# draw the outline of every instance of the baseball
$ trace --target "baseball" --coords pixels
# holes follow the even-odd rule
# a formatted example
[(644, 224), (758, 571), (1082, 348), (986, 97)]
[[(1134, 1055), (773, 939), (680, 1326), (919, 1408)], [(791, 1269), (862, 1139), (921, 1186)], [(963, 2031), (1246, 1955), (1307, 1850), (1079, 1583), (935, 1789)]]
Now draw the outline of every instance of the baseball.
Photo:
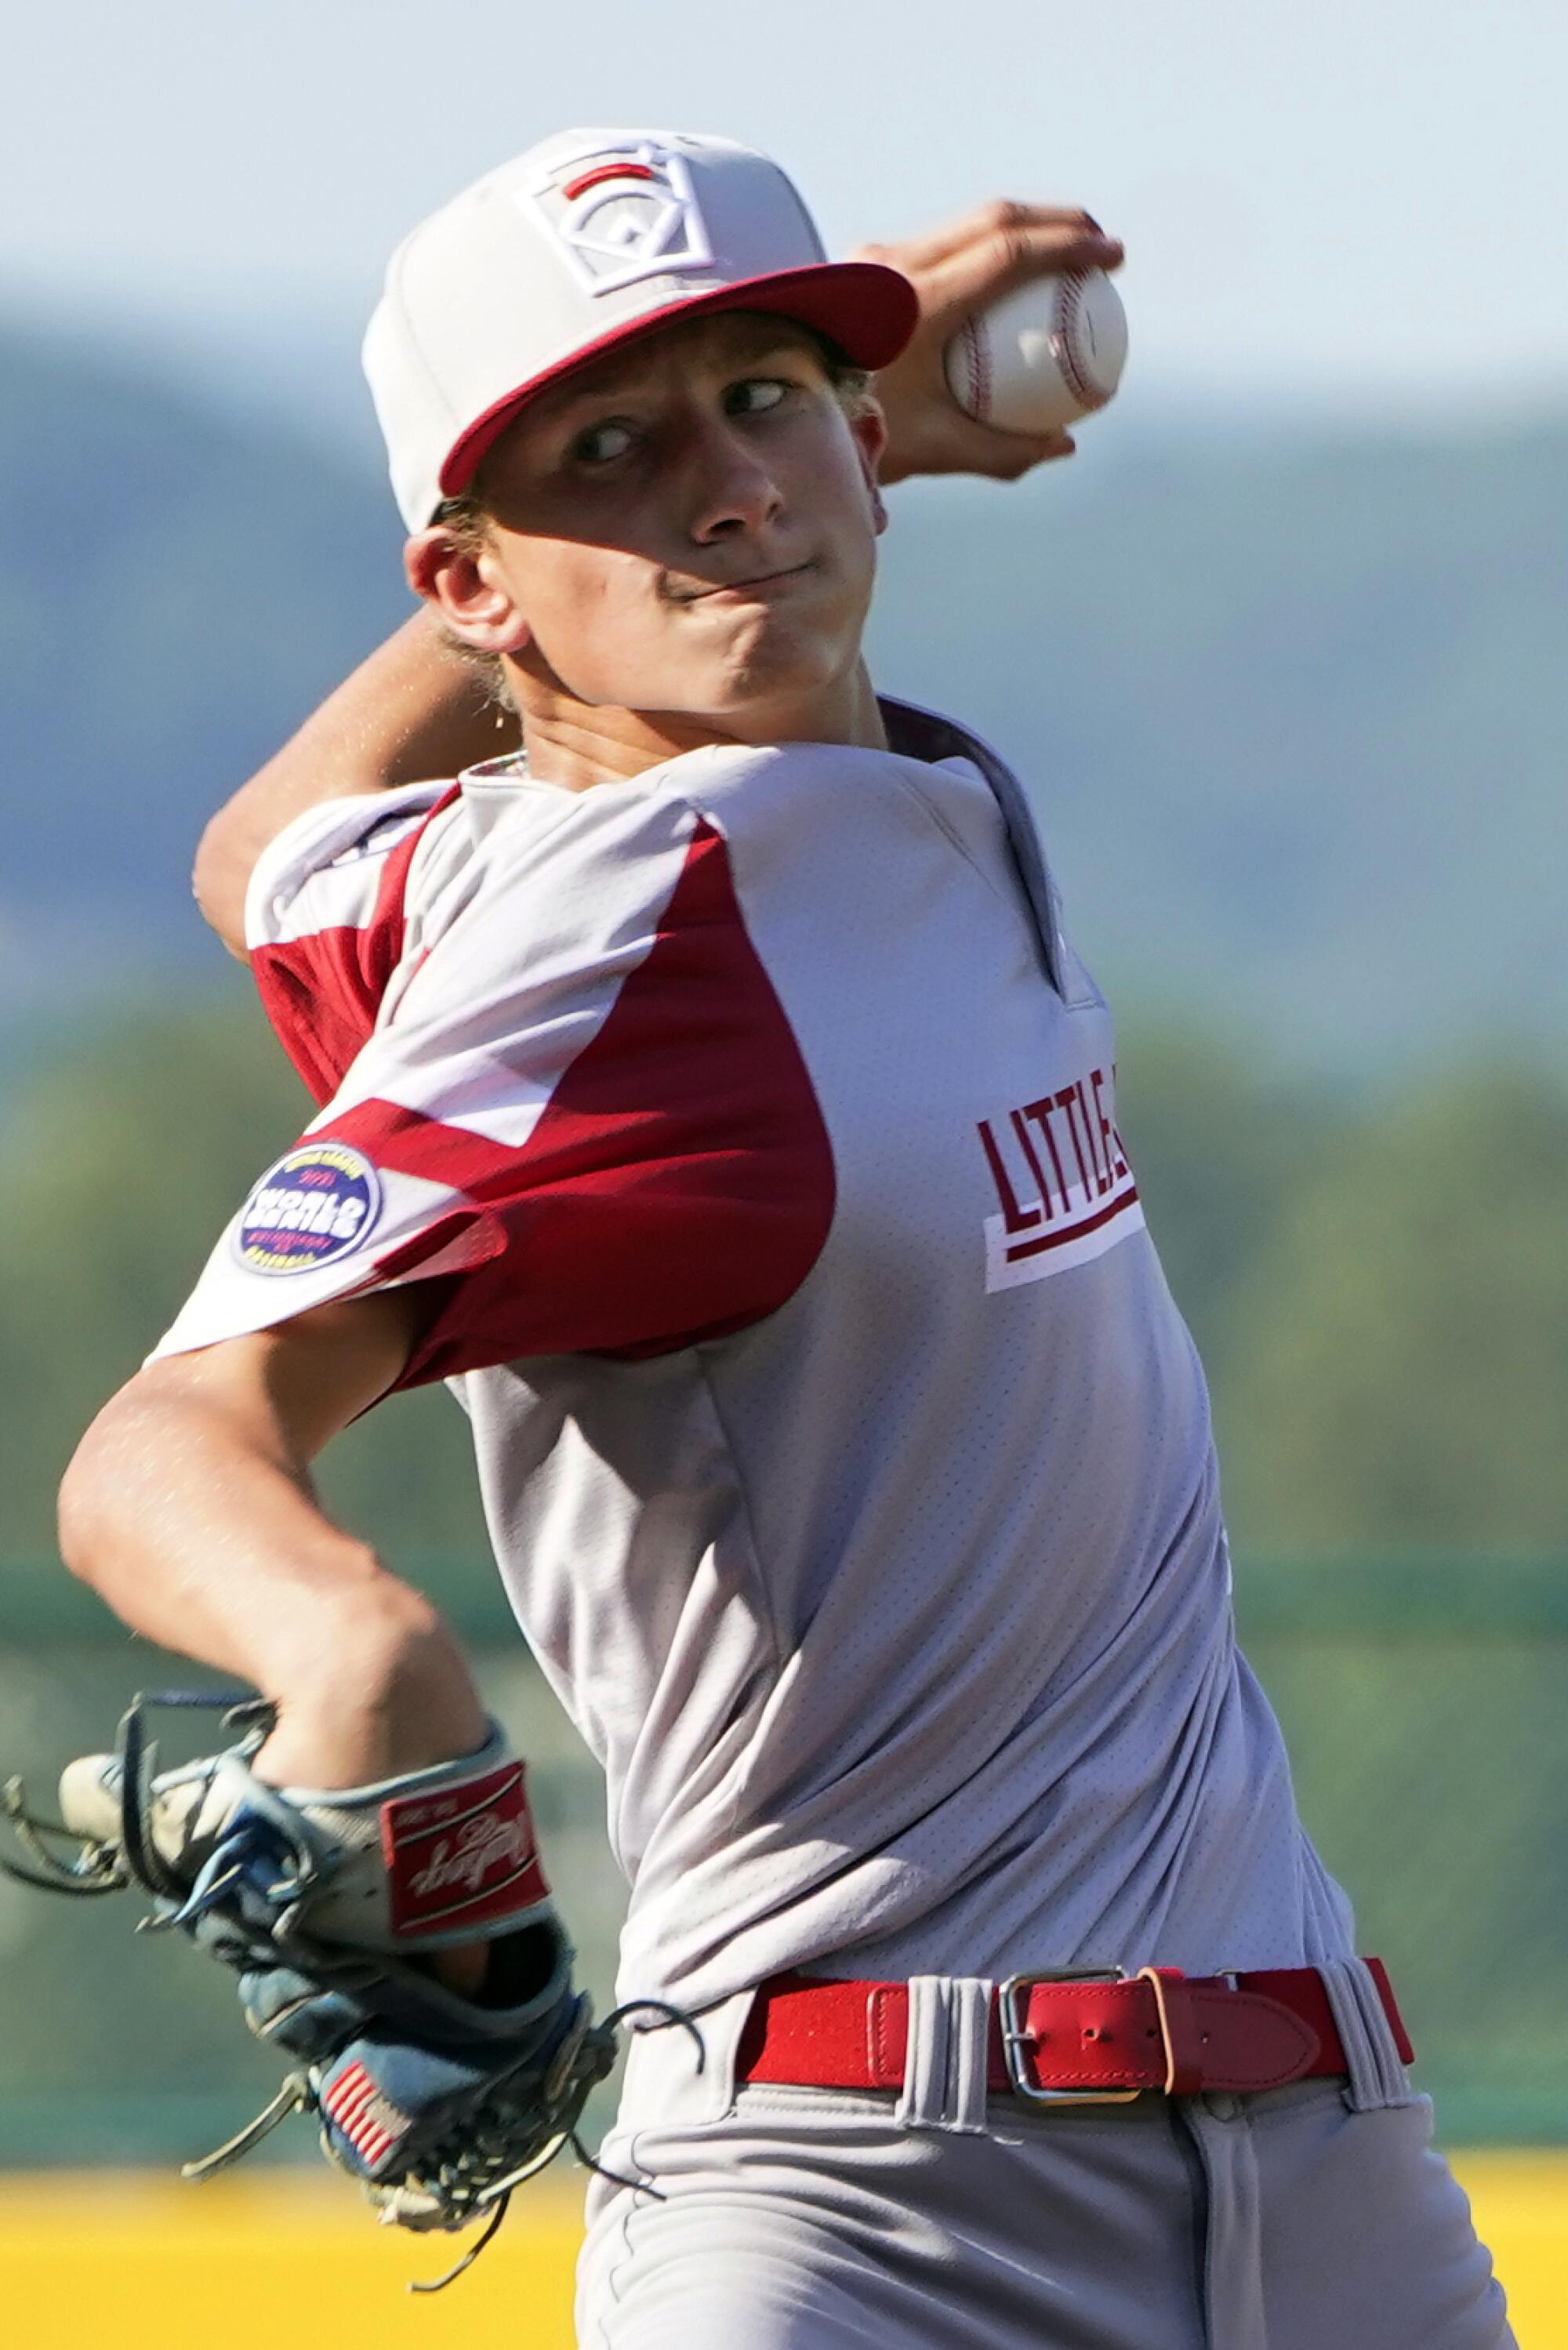
[(967, 319), (945, 349), (948, 385), (961, 406), (978, 421), (1009, 431), (1037, 434), (1059, 430), (1107, 403), (1118, 386), (1127, 353), (1127, 317), (1116, 287), (1104, 271), (1095, 270), (1040, 278)]

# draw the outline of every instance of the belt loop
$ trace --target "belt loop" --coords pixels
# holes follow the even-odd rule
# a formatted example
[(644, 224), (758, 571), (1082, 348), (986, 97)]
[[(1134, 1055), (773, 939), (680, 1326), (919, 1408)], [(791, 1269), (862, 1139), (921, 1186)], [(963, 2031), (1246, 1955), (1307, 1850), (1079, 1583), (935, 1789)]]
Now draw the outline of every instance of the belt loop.
[(900, 2126), (915, 2128), (941, 2128), (969, 2135), (985, 2132), (990, 2035), (993, 1987), (990, 1980), (925, 1975), (909, 1980), (905, 2079), (894, 2116)]
[(1354, 2111), (1369, 2111), (1407, 2106), (1417, 2102), (1378, 1991), (1367, 1967), (1358, 1957), (1324, 1962), (1318, 1970), (1345, 2054), (1348, 2076), (1346, 2102)]
[(1138, 1970), (1137, 1980), (1149, 1983), (1158, 2022), (1166, 2070), (1163, 2089), (1167, 2095), (1191, 2095), (1199, 2093), (1203, 2085), (1201, 2037), (1193, 2013), (1190, 1995), (1182, 1970), (1146, 1966)]

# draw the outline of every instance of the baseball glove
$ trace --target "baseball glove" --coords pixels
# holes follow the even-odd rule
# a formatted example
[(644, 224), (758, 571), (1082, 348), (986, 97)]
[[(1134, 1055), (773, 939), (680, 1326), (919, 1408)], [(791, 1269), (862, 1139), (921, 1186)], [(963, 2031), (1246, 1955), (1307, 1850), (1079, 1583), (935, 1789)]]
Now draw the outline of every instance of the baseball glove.
[[(3, 1801), (27, 1861), (0, 1863), (25, 1882), (85, 1896), (137, 1887), (151, 1898), (143, 1928), (176, 1929), (237, 1972), (239, 1999), (250, 2029), (296, 2060), (276, 2097), (246, 2128), (184, 2174), (203, 2177), (244, 2154), (291, 2111), (315, 2115), (324, 2152), (363, 2187), (385, 2220), (416, 2229), (456, 2230), (488, 2218), (483, 2235), (433, 2290), (464, 2269), (501, 2223), (511, 2189), (573, 2144), (587, 2094), (614, 2064), (616, 2014), (596, 2029), (539, 1864), (521, 1766), (497, 1728), (479, 1753), (372, 1785), (332, 1792), (272, 1786), (249, 1768), (273, 1719), (264, 1700), (138, 1697), (121, 1721), (116, 1753), (78, 1758), (62, 1774), (58, 1822), (31, 1813), (20, 1780), (7, 1783)], [(220, 1703), (235, 1744), (162, 1773), (145, 1721), (150, 1705)], [(484, 1984), (472, 2000), (447, 1989), (428, 1968), (430, 1953), (482, 1939), (490, 1944)]]

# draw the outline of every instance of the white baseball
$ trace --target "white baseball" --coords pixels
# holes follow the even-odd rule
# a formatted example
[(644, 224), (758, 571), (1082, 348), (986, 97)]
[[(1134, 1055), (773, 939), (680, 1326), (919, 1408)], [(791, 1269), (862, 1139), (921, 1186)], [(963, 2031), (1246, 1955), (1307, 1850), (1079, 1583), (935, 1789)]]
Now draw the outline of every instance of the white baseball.
[(1104, 271), (1093, 270), (1039, 278), (968, 319), (946, 347), (945, 362), (948, 384), (960, 406), (978, 420), (1007, 431), (1038, 434), (1061, 429), (1107, 403), (1118, 386), (1127, 348), (1126, 314), (1116, 287)]

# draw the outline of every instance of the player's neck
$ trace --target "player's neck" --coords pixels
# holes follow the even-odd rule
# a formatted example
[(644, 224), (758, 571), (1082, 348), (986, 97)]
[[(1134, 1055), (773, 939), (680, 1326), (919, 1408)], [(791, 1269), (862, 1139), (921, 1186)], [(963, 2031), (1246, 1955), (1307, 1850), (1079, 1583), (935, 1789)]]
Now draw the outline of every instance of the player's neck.
[(520, 694), (523, 743), (530, 772), (538, 779), (579, 791), (603, 782), (628, 780), (688, 752), (710, 746), (765, 745), (790, 742), (824, 742), (879, 750), (888, 747), (881, 714), (863, 662), (845, 678), (810, 694), (753, 704), (719, 719), (701, 714), (643, 711), (580, 702), (563, 691), (541, 693), (535, 685)]

